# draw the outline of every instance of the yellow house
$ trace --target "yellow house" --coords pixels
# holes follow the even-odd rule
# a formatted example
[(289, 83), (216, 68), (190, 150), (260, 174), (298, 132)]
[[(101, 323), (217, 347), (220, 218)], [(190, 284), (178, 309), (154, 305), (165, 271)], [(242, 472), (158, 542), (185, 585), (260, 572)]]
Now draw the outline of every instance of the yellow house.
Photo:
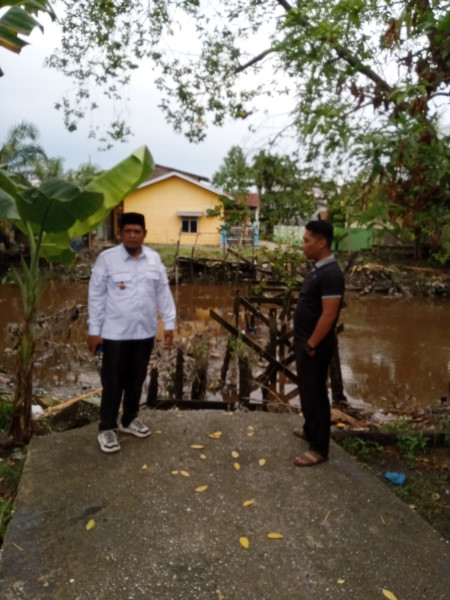
[(208, 216), (208, 211), (222, 205), (221, 196), (223, 192), (210, 186), (201, 179), (192, 177), (177, 171), (171, 171), (146, 181), (123, 201), (123, 212), (138, 212), (144, 214), (146, 222), (147, 235), (144, 243), (155, 244), (179, 243), (183, 245), (208, 245), (219, 246), (221, 241), (220, 231), (223, 220), (220, 216)]

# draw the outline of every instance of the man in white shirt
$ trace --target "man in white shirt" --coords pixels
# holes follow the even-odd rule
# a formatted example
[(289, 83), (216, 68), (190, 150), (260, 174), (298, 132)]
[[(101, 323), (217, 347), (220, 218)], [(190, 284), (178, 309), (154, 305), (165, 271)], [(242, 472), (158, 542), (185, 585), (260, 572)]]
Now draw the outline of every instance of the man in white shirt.
[[(150, 430), (138, 419), (139, 404), (157, 329), (159, 312), (164, 324), (164, 339), (167, 346), (172, 345), (176, 311), (165, 268), (157, 252), (143, 245), (146, 233), (144, 215), (137, 213), (123, 213), (120, 225), (121, 245), (105, 250), (98, 257), (91, 272), (88, 301), (89, 325), (88, 346), (93, 355), (103, 347), (103, 358), (101, 371), (102, 391), (98, 440), (102, 451), (110, 453), (119, 451), (120, 447), (116, 433), (116, 429), (143, 438), (150, 435)], [(123, 395), (123, 408), (121, 420), (117, 420)]]

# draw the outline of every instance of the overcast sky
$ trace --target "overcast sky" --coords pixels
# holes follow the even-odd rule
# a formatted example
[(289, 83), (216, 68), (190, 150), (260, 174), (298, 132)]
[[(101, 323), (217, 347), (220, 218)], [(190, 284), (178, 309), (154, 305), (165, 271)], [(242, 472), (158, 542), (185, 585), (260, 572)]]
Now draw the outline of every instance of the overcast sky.
[[(156, 163), (209, 177), (219, 168), (231, 146), (240, 145), (250, 154), (261, 147), (263, 126), (257, 139), (248, 133), (248, 122), (230, 122), (223, 128), (211, 128), (205, 141), (198, 144), (190, 143), (184, 136), (174, 133), (170, 126), (165, 123), (162, 112), (157, 108), (158, 94), (149, 78), (144, 78), (138, 69), (128, 90), (130, 101), (125, 104), (123, 116), (134, 134), (126, 144), (118, 143), (109, 151), (99, 151), (97, 142), (87, 138), (88, 125), (82, 123), (77, 131), (69, 134), (64, 127), (62, 114), (53, 107), (58, 98), (73, 87), (69, 80), (53, 70), (43, 67), (43, 59), (49, 55), (58, 38), (56, 27), (49, 22), (45, 26), (44, 35), (38, 29), (30, 36), (31, 43), (18, 56), (0, 47), (0, 66), (4, 73), (0, 80), (0, 145), (4, 141), (10, 127), (24, 120), (34, 123), (40, 131), (40, 142), (49, 157), (63, 157), (65, 169), (76, 168), (82, 163), (90, 161), (104, 168), (109, 168), (119, 162), (140, 146), (147, 145)], [(92, 114), (93, 125), (107, 124), (111, 114), (111, 106), (104, 101), (102, 108), (105, 117), (99, 109)], [(272, 127), (273, 121), (265, 121), (265, 126)]]

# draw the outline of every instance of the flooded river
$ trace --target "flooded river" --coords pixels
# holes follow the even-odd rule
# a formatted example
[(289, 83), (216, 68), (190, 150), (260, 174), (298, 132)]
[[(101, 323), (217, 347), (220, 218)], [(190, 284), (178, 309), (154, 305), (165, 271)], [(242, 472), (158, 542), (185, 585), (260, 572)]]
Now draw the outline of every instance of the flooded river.
[[(379, 296), (361, 297), (348, 293), (341, 319), (345, 329), (339, 336), (340, 355), (346, 396), (350, 398), (363, 400), (379, 408), (405, 408), (434, 406), (439, 404), (440, 398), (449, 396), (450, 366), (450, 300), (434, 298), (384, 298)], [(36, 385), (48, 389), (71, 387), (72, 396), (100, 386), (95, 367), (85, 348), (87, 283), (63, 283), (51, 282), (42, 305), (42, 318), (40, 326), (39, 359), (35, 369)], [(173, 290), (179, 313), (177, 339), (187, 339), (195, 333), (217, 339), (227, 335), (209, 316), (209, 309), (213, 308), (228, 320), (232, 321), (233, 296), (231, 286), (213, 286), (185, 285)], [(0, 328), (2, 343), (0, 350), (0, 370), (11, 375), (14, 370), (14, 324), (20, 321), (20, 299), (16, 289), (8, 285), (0, 285)]]

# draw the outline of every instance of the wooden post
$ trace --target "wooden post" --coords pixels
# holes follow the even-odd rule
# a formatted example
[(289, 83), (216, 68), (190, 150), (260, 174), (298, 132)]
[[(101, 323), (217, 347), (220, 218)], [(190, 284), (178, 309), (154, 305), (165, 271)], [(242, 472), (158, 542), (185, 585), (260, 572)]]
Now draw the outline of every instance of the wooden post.
[(347, 400), (344, 391), (341, 367), (339, 353), (338, 341), (336, 336), (336, 342), (335, 347), (332, 358), (330, 363), (329, 370), (330, 381), (332, 393), (332, 399), (334, 403), (338, 404), (345, 403)]
[(248, 357), (244, 356), (244, 357), (239, 358), (239, 399), (240, 403), (246, 407), (248, 407), (250, 401), (251, 385), (251, 370), (250, 370)]
[[(268, 351), (276, 360), (277, 356), (277, 333), (276, 309), (271, 308), (269, 314), (269, 340)], [(276, 386), (277, 378), (277, 369), (273, 369), (270, 379), (270, 384)]]
[(230, 342), (231, 338), (229, 338), (227, 344), (225, 353), (224, 360), (221, 370), (221, 378), (220, 376), (221, 385), (224, 386), (226, 382), (226, 379), (230, 361), (231, 357), (231, 344)]
[(175, 377), (174, 386), (174, 395), (176, 401), (181, 401), (183, 398), (183, 379), (184, 359), (183, 352), (180, 347), (177, 352), (176, 363)]
[(207, 379), (206, 374), (206, 368), (202, 367), (199, 367), (196, 373), (192, 384), (191, 395), (192, 400), (205, 400)]
[(146, 405), (152, 407), (157, 406), (158, 384), (158, 369), (155, 367), (153, 367), (150, 372), (150, 378), (147, 397)]

